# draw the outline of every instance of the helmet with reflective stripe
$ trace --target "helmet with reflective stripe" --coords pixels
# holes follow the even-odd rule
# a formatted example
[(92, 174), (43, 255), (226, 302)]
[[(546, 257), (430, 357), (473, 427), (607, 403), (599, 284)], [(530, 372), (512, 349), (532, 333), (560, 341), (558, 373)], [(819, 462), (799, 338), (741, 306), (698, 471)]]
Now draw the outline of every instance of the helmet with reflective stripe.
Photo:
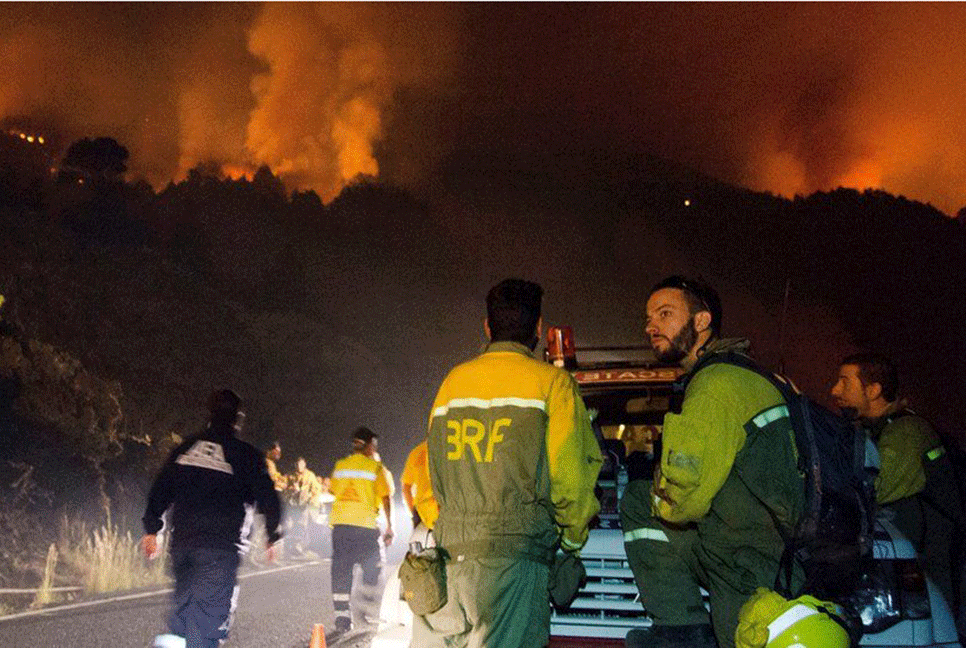
[(849, 636), (843, 626), (829, 615), (823, 608), (818, 609), (810, 604), (798, 603), (769, 624), (769, 638), (766, 648), (848, 648), (851, 644)]
[(738, 627), (735, 634), (736, 648), (849, 648), (852, 644), (848, 631), (837, 618), (837, 607), (833, 604), (827, 603), (810, 596), (803, 596), (791, 601), (768, 589), (759, 588), (741, 608)]

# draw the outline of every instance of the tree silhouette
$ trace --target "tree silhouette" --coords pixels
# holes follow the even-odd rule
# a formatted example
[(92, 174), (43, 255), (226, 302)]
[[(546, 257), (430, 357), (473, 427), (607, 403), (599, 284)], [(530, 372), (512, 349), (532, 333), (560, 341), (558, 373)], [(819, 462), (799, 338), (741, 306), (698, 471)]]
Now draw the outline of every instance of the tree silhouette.
[(86, 138), (77, 141), (69, 146), (61, 164), (59, 179), (63, 181), (91, 181), (95, 182), (106, 181), (119, 181), (127, 169), (126, 163), (129, 157), (129, 151), (114, 139), (107, 137), (99, 137), (94, 139)]

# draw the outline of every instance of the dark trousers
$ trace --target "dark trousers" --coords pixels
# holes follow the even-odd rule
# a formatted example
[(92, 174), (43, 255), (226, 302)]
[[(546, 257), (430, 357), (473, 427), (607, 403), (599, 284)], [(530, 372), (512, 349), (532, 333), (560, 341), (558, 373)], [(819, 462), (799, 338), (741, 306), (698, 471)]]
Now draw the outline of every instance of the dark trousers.
[(337, 629), (347, 629), (351, 626), (350, 601), (354, 566), (358, 564), (362, 567), (364, 591), (362, 598), (363, 605), (370, 605), (376, 598), (376, 589), (380, 579), (382, 557), (379, 542), (379, 530), (349, 525), (334, 525), (332, 533), (332, 552), (331, 576), (336, 625)]
[(189, 549), (172, 550), (172, 563), (175, 579), (174, 608), (169, 617), (168, 622), (171, 633), (186, 638), (186, 648), (217, 648), (221, 640), (227, 638), (237, 598), (237, 572), (241, 558), (237, 551), (195, 548)]

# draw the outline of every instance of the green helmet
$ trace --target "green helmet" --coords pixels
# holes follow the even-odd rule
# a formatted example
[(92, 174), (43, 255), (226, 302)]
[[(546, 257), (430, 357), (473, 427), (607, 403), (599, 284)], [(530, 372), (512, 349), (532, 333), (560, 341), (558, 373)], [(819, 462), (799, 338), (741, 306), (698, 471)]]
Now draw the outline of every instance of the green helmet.
[(808, 601), (799, 601), (768, 625), (769, 639), (766, 648), (849, 648), (851, 644), (850, 638), (844, 627), (821, 608)]

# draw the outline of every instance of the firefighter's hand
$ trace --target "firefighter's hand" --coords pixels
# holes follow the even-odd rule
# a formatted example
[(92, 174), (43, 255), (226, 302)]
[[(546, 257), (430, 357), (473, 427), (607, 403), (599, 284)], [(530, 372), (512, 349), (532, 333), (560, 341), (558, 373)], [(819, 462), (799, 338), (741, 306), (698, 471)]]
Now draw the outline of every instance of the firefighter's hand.
[(655, 466), (654, 475), (654, 479), (652, 487), (652, 493), (654, 497), (654, 502), (656, 505), (658, 500), (662, 500), (670, 505), (674, 504), (669, 495), (663, 486), (662, 481), (662, 473), (660, 463)]
[(156, 534), (146, 534), (141, 541), (141, 548), (147, 558), (152, 560), (157, 557), (158, 553), (157, 537)]
[(277, 557), (277, 553), (276, 544), (268, 542), (266, 546), (266, 550), (264, 556), (267, 564), (271, 564), (275, 562)]
[(673, 505), (674, 503), (669, 494), (665, 489), (656, 486), (653, 490), (654, 495), (657, 499), (665, 502), (670, 505)]
[(384, 544), (388, 547), (392, 542), (394, 537), (394, 533), (392, 529), (391, 525), (388, 525), (383, 535), (383, 540)]

